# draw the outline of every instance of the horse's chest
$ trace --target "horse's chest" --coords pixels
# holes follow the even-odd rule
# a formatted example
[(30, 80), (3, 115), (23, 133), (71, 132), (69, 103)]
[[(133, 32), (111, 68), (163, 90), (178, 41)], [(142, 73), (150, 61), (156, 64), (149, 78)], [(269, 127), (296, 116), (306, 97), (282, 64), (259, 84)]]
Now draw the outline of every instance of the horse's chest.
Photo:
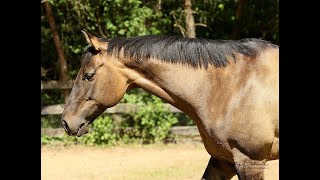
[(203, 130), (201, 130), (199, 131), (203, 141), (205, 147), (208, 153), (212, 156), (218, 159), (223, 159), (228, 161), (233, 162), (233, 160), (231, 152), (229, 149), (228, 145), (224, 142), (221, 140), (223, 139), (210, 130), (209, 131)]

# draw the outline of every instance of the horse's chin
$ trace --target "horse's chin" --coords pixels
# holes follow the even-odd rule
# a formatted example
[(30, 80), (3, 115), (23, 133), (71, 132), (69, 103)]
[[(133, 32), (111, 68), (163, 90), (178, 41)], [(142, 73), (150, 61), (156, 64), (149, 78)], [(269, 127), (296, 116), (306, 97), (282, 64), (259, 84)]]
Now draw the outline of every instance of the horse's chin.
[(78, 131), (76, 135), (78, 136), (76, 137), (81, 137), (83, 135), (88, 133), (89, 131), (88, 125), (86, 124), (82, 126), (81, 126)]

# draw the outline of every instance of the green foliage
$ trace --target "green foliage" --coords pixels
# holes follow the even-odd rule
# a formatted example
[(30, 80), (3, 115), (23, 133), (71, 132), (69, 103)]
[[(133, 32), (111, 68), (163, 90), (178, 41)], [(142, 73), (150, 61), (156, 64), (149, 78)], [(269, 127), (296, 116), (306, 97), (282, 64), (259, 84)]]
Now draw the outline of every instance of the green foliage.
[(192, 126), (196, 125), (195, 123), (190, 117), (183, 113), (175, 113), (174, 115), (179, 121), (177, 125), (182, 126)]
[(62, 93), (62, 90), (42, 90), (41, 95), (41, 101), (43, 105), (57, 104), (61, 104), (65, 102), (64, 101), (61, 91)]
[(146, 102), (138, 112), (133, 115), (133, 121), (129, 122), (126, 126), (134, 127), (126, 131), (126, 136), (124, 136), (128, 138), (139, 139), (144, 143), (149, 143), (158, 142), (164, 140), (168, 135), (169, 131), (172, 126), (178, 122), (178, 120), (172, 113), (168, 112), (168, 109), (163, 106), (163, 102), (157, 97), (152, 95), (150, 100)]
[(111, 145), (115, 143), (116, 141), (117, 135), (113, 132), (114, 128), (114, 126), (112, 120), (109, 116), (100, 116), (94, 121), (90, 127), (89, 133), (84, 135), (81, 137), (69, 136), (65, 134), (61, 137), (54, 137), (44, 136), (46, 135), (41, 136), (41, 144), (46, 145), (67, 145), (74, 144), (95, 145)]
[(121, 101), (124, 103), (140, 105), (141, 107), (137, 113), (131, 114), (133, 118), (126, 121), (123, 125), (123, 129), (124, 133), (122, 137), (125, 141), (129, 142), (134, 139), (138, 139), (142, 141), (142, 143), (151, 143), (161, 141), (168, 137), (169, 131), (172, 126), (178, 122), (178, 115), (173, 113), (169, 112), (169, 109), (165, 107), (161, 99), (143, 90), (139, 89), (133, 89), (126, 93)]
[(141, 89), (131, 89), (130, 91), (126, 93), (121, 101), (121, 103), (135, 104), (138, 105), (146, 105), (146, 101), (147, 102), (151, 99), (153, 95)]
[(173, 124), (177, 123), (178, 122), (177, 118), (172, 115), (172, 113), (168, 113), (166, 108), (164, 108), (163, 104), (160, 99), (153, 96), (153, 102), (148, 102), (147, 105), (140, 109), (134, 118), (135, 124), (135, 128), (139, 129), (139, 134), (145, 143), (146, 142), (150, 141), (152, 142), (156, 141), (160, 141), (167, 137), (169, 131)]
[(114, 126), (112, 122), (112, 120), (109, 116), (105, 116), (103, 117), (99, 117), (92, 123), (92, 127), (90, 129), (89, 133), (83, 136), (83, 138), (81, 138), (81, 142), (88, 145), (96, 145), (113, 144), (115, 143), (117, 135), (114, 132)]
[(52, 144), (52, 142), (56, 139), (60, 140), (58, 139), (60, 138), (55, 137), (51, 137), (44, 135), (42, 135), (41, 138), (41, 144), (44, 145)]
[(42, 135), (41, 138), (41, 145), (54, 145), (58, 146), (60, 145), (64, 146), (78, 144), (78, 139), (76, 137), (70, 136), (69, 136), (65, 134), (61, 137), (53, 137), (45, 135)]
[(61, 126), (60, 118), (62, 117), (55, 115), (48, 115), (46, 116), (41, 116), (41, 128), (49, 128), (47, 127), (56, 128), (60, 128)]

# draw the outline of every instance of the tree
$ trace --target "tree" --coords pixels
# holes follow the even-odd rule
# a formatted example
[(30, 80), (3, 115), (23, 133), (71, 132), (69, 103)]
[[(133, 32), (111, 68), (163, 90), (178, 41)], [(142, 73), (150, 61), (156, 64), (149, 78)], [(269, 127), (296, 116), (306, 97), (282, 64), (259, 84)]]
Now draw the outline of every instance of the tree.
[(185, 8), (186, 16), (185, 14), (186, 28), (186, 36), (190, 38), (195, 38), (196, 36), (195, 28), (195, 24), (193, 15), (192, 4), (191, 0), (185, 0)]
[(240, 31), (242, 20), (242, 18), (243, 10), (247, 0), (240, 0), (239, 4), (238, 5), (236, 10), (236, 14), (235, 18), (236, 22), (233, 28), (231, 36), (232, 39), (238, 39), (239, 37)]
[[(55, 47), (58, 55), (59, 67), (60, 71), (59, 72), (59, 79), (62, 81), (67, 81), (69, 78), (67, 71), (67, 65), (66, 60), (64, 54), (63, 48), (60, 40), (59, 35), (57, 31), (54, 18), (50, 4), (46, 1), (45, 4), (46, 13), (51, 31), (53, 36)], [(69, 90), (64, 90), (64, 94), (63, 95), (65, 99), (66, 99), (69, 93)]]

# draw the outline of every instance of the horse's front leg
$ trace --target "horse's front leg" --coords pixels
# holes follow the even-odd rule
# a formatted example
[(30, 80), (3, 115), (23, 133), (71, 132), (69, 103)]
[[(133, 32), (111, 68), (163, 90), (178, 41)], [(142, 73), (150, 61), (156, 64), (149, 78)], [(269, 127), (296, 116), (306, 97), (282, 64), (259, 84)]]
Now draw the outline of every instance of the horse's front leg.
[(209, 161), (205, 171), (201, 179), (202, 180), (230, 180), (236, 175), (236, 171), (233, 165), (223, 160), (219, 160), (212, 157), (211, 157)]
[(241, 180), (264, 180), (264, 171), (266, 167), (266, 160), (253, 160), (239, 151), (238, 149), (234, 148), (233, 151), (234, 158), (236, 171), (237, 171), (238, 178)]

